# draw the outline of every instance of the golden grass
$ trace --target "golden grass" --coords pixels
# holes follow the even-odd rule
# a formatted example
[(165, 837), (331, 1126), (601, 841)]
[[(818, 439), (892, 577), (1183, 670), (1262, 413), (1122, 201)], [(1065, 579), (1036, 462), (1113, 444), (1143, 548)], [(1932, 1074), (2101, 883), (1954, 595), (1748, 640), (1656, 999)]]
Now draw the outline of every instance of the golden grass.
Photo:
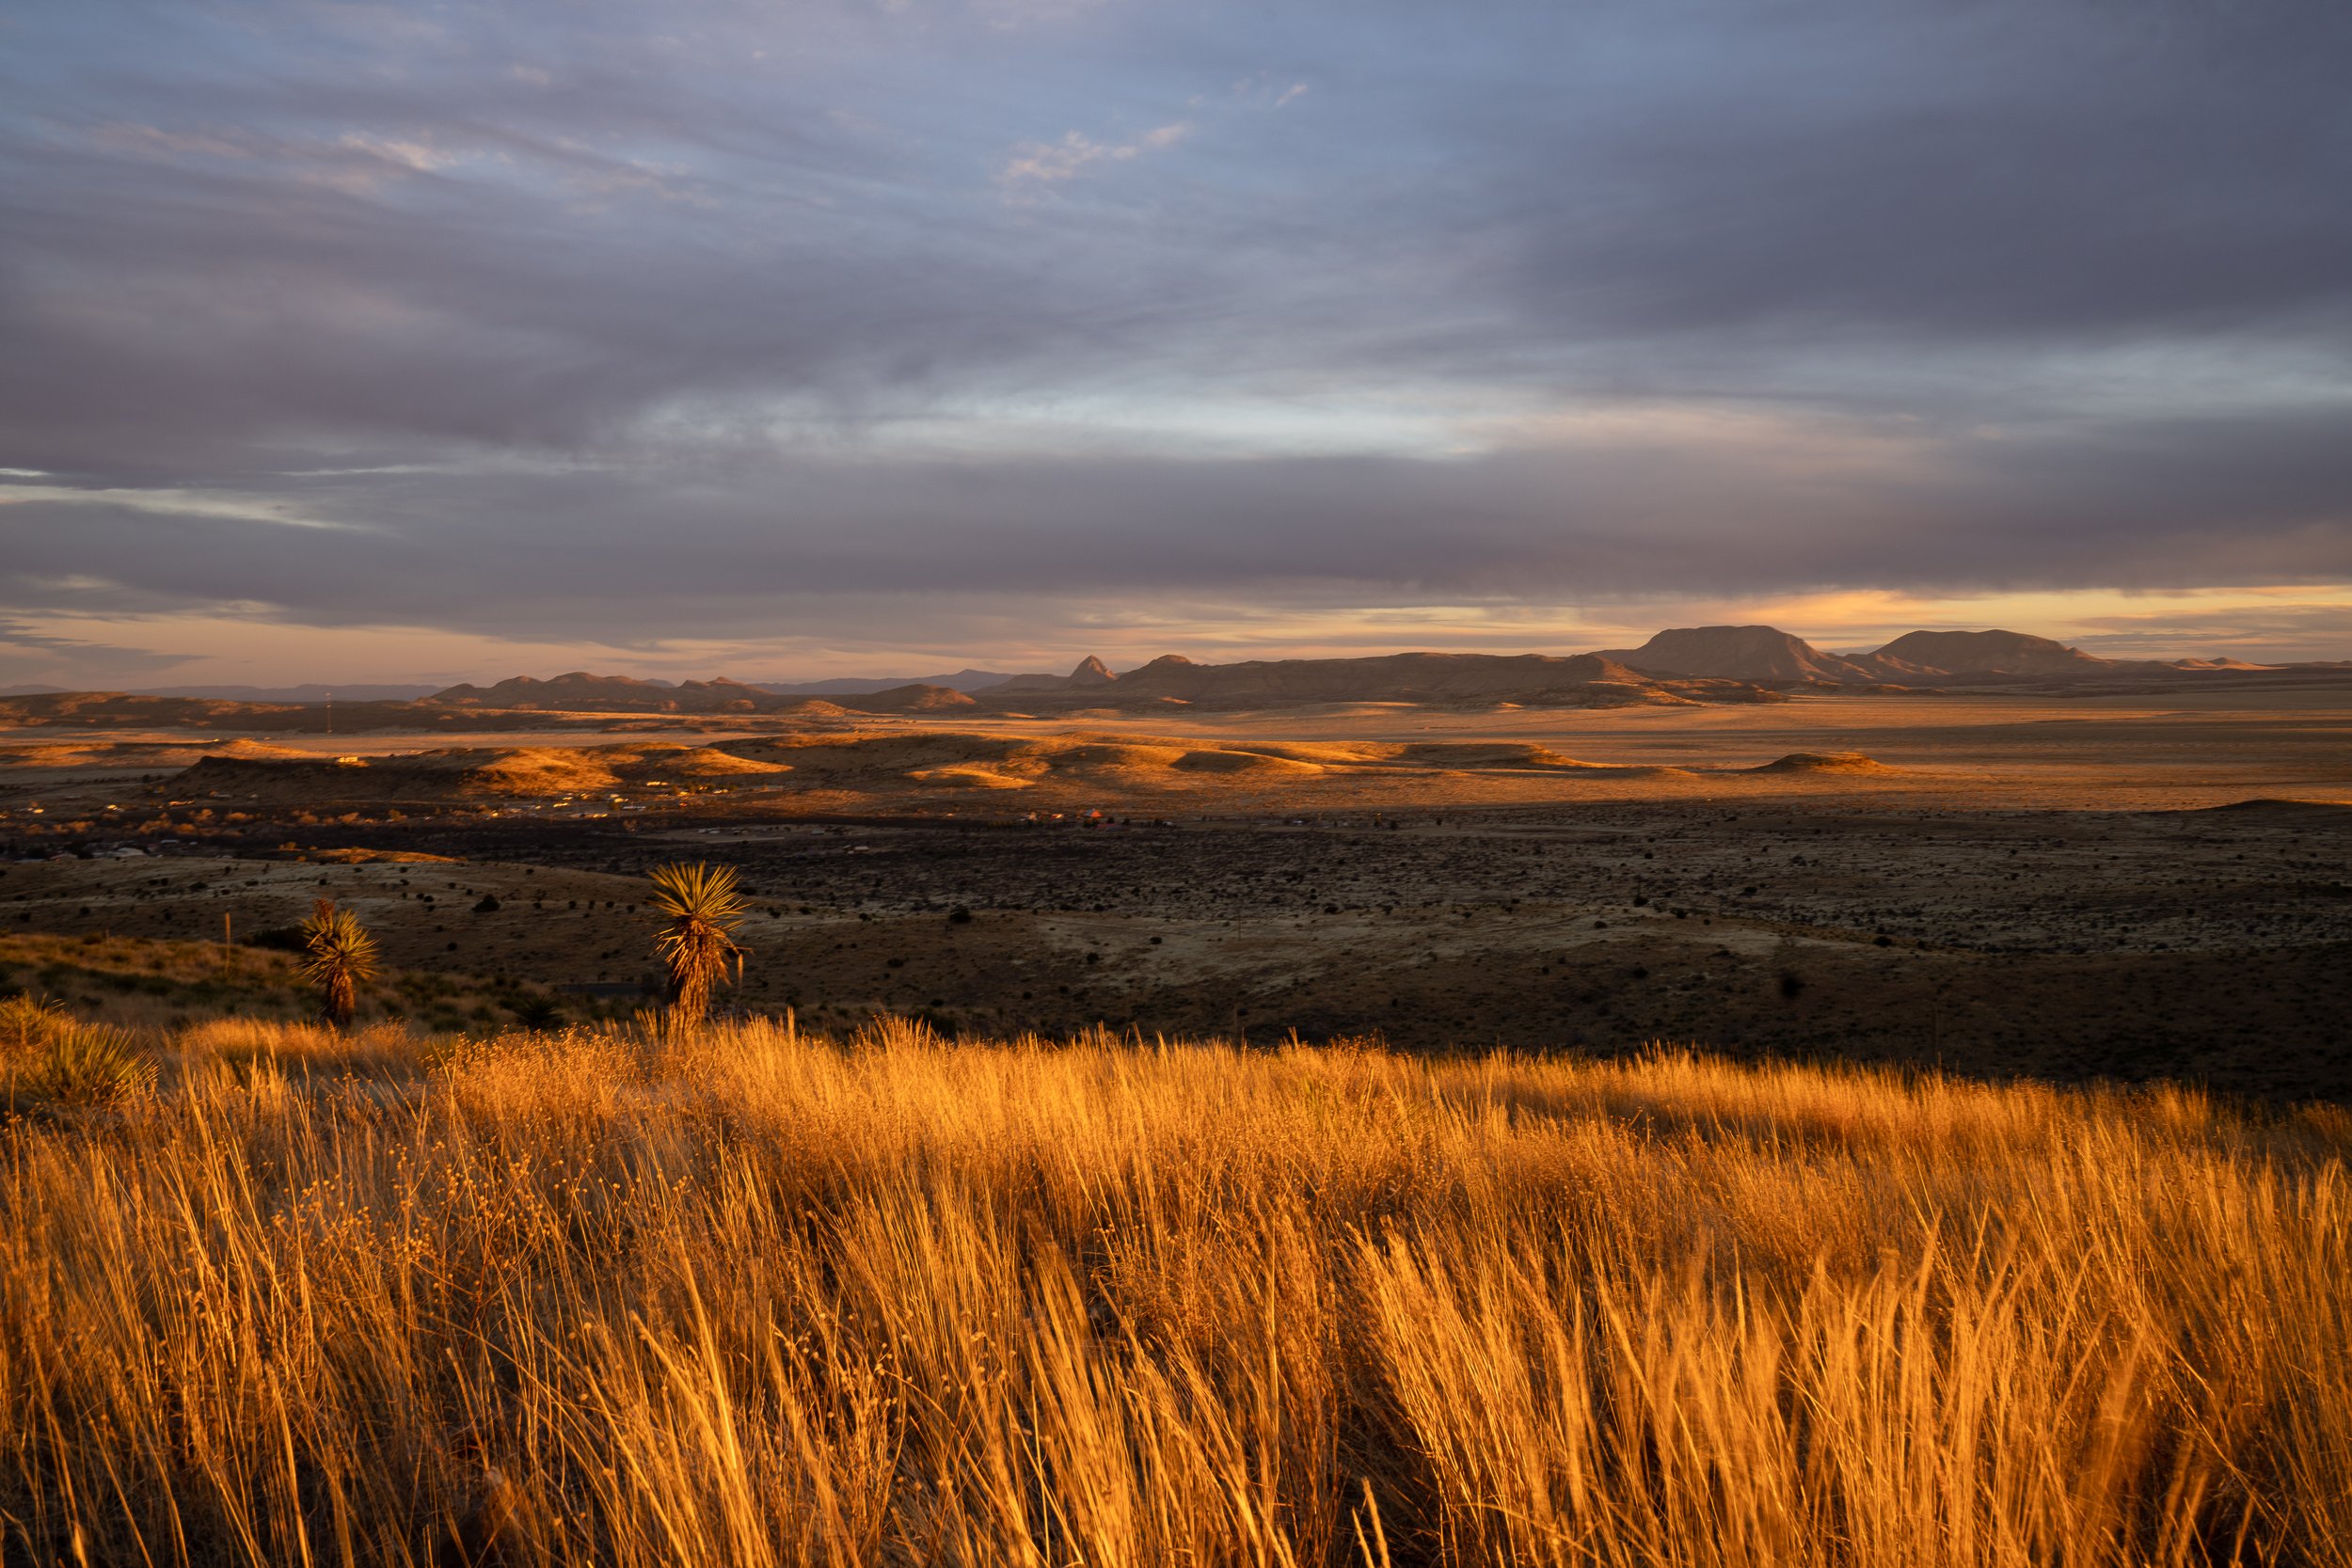
[(2254, 1120), (2185, 1093), (2078, 1093), (1661, 1057), (1636, 1063), (1413, 1060), (1373, 1050), (946, 1044), (897, 1029), (837, 1046), (769, 1026), (708, 1029), (683, 1045), (613, 1034), (443, 1042), (421, 1054), (387, 1029), (349, 1043), (293, 1026), (211, 1024), (177, 1039), (161, 1087), (122, 1112), (18, 1122), (0, 1180), (0, 1560), (119, 1562), (1089, 1563), (1969, 1564), (2324, 1563), (2352, 1559), (2352, 1123), (2328, 1110)]

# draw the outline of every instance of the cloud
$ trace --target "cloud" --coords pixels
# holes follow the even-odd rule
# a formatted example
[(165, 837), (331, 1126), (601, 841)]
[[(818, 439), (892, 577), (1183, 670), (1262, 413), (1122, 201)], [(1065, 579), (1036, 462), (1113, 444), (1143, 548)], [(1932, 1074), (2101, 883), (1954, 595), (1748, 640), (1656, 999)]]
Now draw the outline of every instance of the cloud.
[(1168, 150), (1183, 140), (1196, 129), (1190, 121), (1175, 121), (1151, 129), (1128, 143), (1102, 143), (1075, 130), (1067, 132), (1059, 141), (1048, 143), (1028, 142), (1018, 145), (997, 172), (996, 180), (1011, 198), (1025, 199), (1034, 195), (1037, 187), (1057, 185), (1079, 176), (1097, 164), (1126, 162), (1148, 150)]
[(90, 146), (104, 153), (167, 160), (193, 158), (245, 159), (262, 155), (267, 149), (258, 138), (233, 131), (168, 131), (154, 126), (132, 123), (113, 123), (97, 126), (88, 135)]
[[(1646, 90), (1668, 98), (1641, 112), (1541, 118), (1518, 99), (1498, 106), (1533, 129), (1520, 154), (1491, 166), (1486, 199), (1510, 214), (1510, 282), (1531, 312), (1606, 322), (1601, 333), (1689, 340), (1736, 334), (1787, 355), (1792, 339), (2052, 346), (2102, 343), (2124, 333), (2324, 335), (2340, 356), (2352, 338), (2344, 264), (2352, 255), (2352, 218), (2303, 197), (2352, 175), (2338, 61), (2352, 44), (2352, 12), (2292, 2), (2246, 11), (2159, 4), (2151, 27), (2132, 30), (2106, 5), (1892, 7), (1875, 26), (1846, 6), (1795, 6), (1734, 31), (1747, 68), (1734, 72), (1708, 55), (1661, 60)], [(1582, 160), (1585, 178), (1543, 179), (1569, 159)], [(1675, 89), (1705, 75), (1705, 103)]]
[(1025, 182), (1054, 184), (1072, 179), (1090, 165), (1104, 161), (1119, 162), (1136, 157), (1140, 150), (1136, 144), (1104, 144), (1091, 139), (1073, 129), (1057, 143), (1028, 142), (1017, 147), (998, 173), (998, 182), (1013, 187)]
[[(365, 526), (308, 515), (282, 497), (162, 487), (41, 485), (8, 482), (0, 485), (0, 509), (48, 503), (47, 515), (83, 507), (102, 507), (151, 513), (190, 522), (217, 519), (262, 524), (273, 528), (355, 531)], [(0, 510), (0, 528), (6, 528), (8, 514)]]
[(0, 605), (152, 614), (256, 602), (292, 623), (660, 640), (918, 599), (942, 625), (967, 596), (1230, 610), (1583, 602), (1597, 595), (2294, 583), (2352, 578), (2352, 104), (2340, 90), (2352, 11), (2310, 0), (2241, 7), (2046, 0), (1507, 8), (1474, 30), (1420, 7), (1059, 8), (1049, 27), (960, 5), (644, 8), (590, 0), (424, 14), (260, 1), (233, 25), (207, 8), (172, 8), (140, 30), (88, 26), (82, 8), (34, 0), (0, 62), (0, 460), (31, 484), (0, 488)]
[(44, 676), (82, 682), (109, 678), (132, 679), (167, 669), (184, 660), (181, 654), (117, 645), (78, 638), (46, 633), (20, 622), (0, 618), (0, 682), (14, 684), (45, 684)]
[[(287, 529), (224, 511), (199, 517), (102, 498), (50, 499), (0, 509), (0, 602), (145, 613), (254, 600), (305, 625), (434, 625), (468, 634), (561, 638), (568, 627), (652, 641), (681, 631), (750, 639), (788, 623), (853, 626), (877, 598), (936, 605), (967, 594), (1075, 602), (1396, 605), (1779, 594), (1889, 583), (1936, 593), (2352, 580), (2352, 531), (2335, 508), (2352, 466), (2333, 421), (2137, 425), (2049, 433), (1924, 432), (1903, 422), (1741, 414), (1637, 432), (1605, 420), (1533, 443), (1443, 459), (1369, 455), (1158, 458), (1129, 452), (814, 458), (646, 452), (621, 466), (314, 476), (302, 482), (303, 505), (321, 515), (365, 511), (365, 533)], [(2268, 470), (2275, 487), (2257, 499), (2212, 476)]]
[(2291, 589), (2232, 603), (2204, 607), (2174, 603), (2145, 612), (2084, 616), (2078, 624), (2086, 629), (2075, 640), (2088, 650), (2112, 657), (2169, 657), (2182, 648), (2222, 651), (2257, 660), (2352, 659), (2352, 601), (2340, 595), (2335, 602), (2299, 603), (2284, 596)]

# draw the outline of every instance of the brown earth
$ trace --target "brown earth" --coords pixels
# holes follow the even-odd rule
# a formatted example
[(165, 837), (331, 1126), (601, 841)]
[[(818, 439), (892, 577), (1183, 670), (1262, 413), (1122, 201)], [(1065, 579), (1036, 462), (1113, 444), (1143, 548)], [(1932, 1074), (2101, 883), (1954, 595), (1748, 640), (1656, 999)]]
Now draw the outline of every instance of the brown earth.
[(354, 902), (404, 970), (563, 987), (576, 1014), (633, 1005), (650, 960), (642, 874), (659, 860), (712, 858), (738, 866), (757, 895), (743, 1004), (850, 1020), (875, 1010), (927, 1012), (955, 1027), (1070, 1029), (1099, 1019), (1150, 1032), (1383, 1033), (1400, 1045), (1616, 1051), (1661, 1037), (1735, 1052), (1930, 1061), (1989, 1074), (2186, 1076), (2257, 1094), (2352, 1095), (2352, 711), (2296, 701), (2152, 705), (2122, 699), (1804, 696), (1775, 706), (1466, 714), (1433, 705), (1361, 704), (1265, 714), (1108, 716), (1073, 730), (1045, 720), (863, 719), (854, 729), (626, 723), (417, 751), (398, 740), (273, 736), (190, 763), (173, 736), (54, 735), (0, 750), (0, 849), (152, 855), (0, 865), (0, 930), (198, 940), (290, 926), (323, 893)]
[[(878, 1011), (925, 1012), (949, 1028), (1069, 1030), (1098, 1020), (1151, 1033), (1380, 1034), (1406, 1047), (1627, 1050), (1661, 1037), (1735, 1053), (1931, 1062), (1994, 1075), (2191, 1077), (2240, 1091), (2295, 1097), (2352, 1093), (2352, 811), (2288, 805), (2176, 814), (1893, 813), (1793, 801), (1753, 812), (1659, 803), (1361, 821), (1004, 826), (934, 816), (817, 825), (685, 814), (630, 822), (442, 821), (301, 831), (314, 846), (271, 860), (193, 855), (7, 866), (0, 881), (0, 928), (192, 940), (290, 927), (322, 895), (354, 905), (405, 970), (605, 991), (564, 1003), (578, 1013), (630, 1006), (652, 967), (642, 873), (662, 859), (713, 859), (739, 867), (756, 898), (743, 1006), (797, 1008), (834, 1025)], [(328, 838), (396, 839), (413, 848), (360, 852)]]

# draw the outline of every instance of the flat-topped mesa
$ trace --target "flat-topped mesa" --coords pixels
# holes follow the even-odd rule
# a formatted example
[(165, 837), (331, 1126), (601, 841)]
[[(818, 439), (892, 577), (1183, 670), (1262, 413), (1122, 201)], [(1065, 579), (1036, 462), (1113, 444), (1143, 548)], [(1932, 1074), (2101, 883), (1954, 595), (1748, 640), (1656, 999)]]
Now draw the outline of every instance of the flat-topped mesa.
[(1913, 631), (1872, 652), (1831, 653), (1776, 627), (1758, 625), (1675, 628), (1659, 632), (1638, 649), (1603, 650), (1601, 657), (1619, 660), (1650, 676), (1699, 676), (1782, 685), (1804, 683), (1851, 685), (1947, 681), (2074, 680), (2177, 673), (2189, 665), (2106, 659), (2046, 638), (1998, 629), (1973, 631)]
[(2063, 677), (2103, 673), (2118, 669), (2119, 664), (2046, 638), (1997, 629), (1976, 631), (1912, 631), (1878, 649), (1870, 657), (1887, 669), (1947, 676), (1979, 673), (1987, 674)]
[(1679, 627), (1658, 632), (1639, 648), (1601, 650), (1597, 657), (1619, 662), (1644, 674), (1690, 676), (1756, 682), (1874, 682), (1883, 678), (1873, 670), (1819, 649), (1794, 635), (1767, 625)]

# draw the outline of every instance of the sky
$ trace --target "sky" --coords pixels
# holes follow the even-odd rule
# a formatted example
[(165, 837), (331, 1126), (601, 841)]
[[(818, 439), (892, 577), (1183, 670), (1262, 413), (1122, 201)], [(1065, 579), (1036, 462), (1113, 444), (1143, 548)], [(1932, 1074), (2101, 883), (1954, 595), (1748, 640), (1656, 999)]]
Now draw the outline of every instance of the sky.
[(1570, 652), (1636, 642), (1661, 626), (1769, 621), (1833, 648), (1870, 647), (1914, 626), (2010, 626), (2123, 657), (2352, 657), (2352, 11), (2342, 0), (1555, 0), (1544, 5), (1086, 0), (12, 0), (0, 9), (0, 682), (75, 686), (476, 679), (574, 670), (763, 679), (997, 668), (1439, 649)]

